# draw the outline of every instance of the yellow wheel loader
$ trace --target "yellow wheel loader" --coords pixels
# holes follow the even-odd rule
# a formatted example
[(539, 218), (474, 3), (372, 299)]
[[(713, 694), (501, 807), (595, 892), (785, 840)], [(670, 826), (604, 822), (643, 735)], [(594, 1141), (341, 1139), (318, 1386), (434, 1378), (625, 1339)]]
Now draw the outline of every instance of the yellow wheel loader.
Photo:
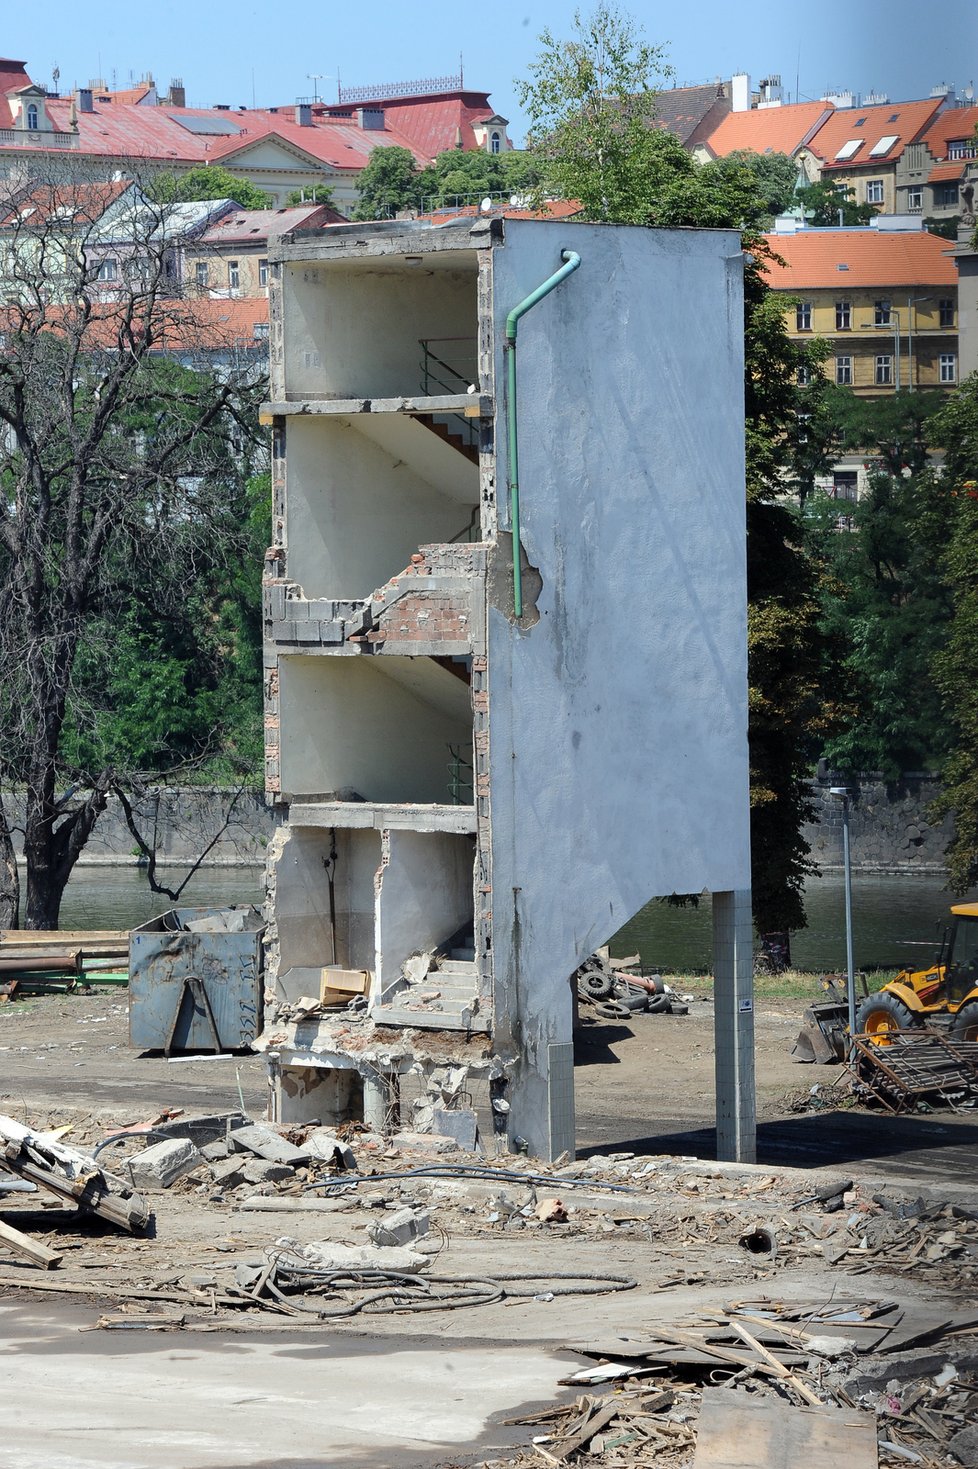
[(891, 1032), (936, 1023), (946, 1027), (950, 1038), (959, 1041), (978, 1041), (978, 902), (951, 906), (951, 923), (945, 934), (935, 963), (931, 968), (920, 971), (903, 970), (880, 991), (865, 997), (856, 1013), (856, 1033), (866, 1035), (874, 1044), (887, 1045)]

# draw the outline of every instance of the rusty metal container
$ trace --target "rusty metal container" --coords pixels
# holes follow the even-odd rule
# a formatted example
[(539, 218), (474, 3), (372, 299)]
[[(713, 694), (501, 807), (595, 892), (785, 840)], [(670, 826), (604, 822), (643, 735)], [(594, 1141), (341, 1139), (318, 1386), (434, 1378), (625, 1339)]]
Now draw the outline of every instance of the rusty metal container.
[(174, 908), (133, 930), (130, 936), (129, 971), (129, 1034), (131, 1046), (142, 1050), (185, 1051), (232, 1051), (247, 1047), (259, 1035), (262, 1025), (263, 949), (264, 920), (258, 910), (249, 904), (223, 908)]

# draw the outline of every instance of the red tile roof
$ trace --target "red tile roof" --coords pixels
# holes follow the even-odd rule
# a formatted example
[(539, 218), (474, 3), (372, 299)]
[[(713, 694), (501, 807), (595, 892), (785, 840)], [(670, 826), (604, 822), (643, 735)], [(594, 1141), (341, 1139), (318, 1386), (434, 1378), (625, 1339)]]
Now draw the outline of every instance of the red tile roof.
[(952, 181), (961, 179), (966, 171), (971, 160), (965, 159), (958, 159), (937, 164), (930, 171), (927, 177), (927, 182)]
[[(321, 165), (358, 170), (364, 166), (375, 147), (396, 144), (410, 149), (420, 163), (426, 161), (426, 154), (412, 145), (411, 140), (388, 125), (383, 131), (363, 130), (354, 124), (321, 117), (308, 127), (296, 125), (292, 111), (277, 113), (260, 110), (231, 112), (220, 109), (179, 109), (118, 102), (94, 103), (91, 113), (76, 109), (71, 98), (48, 99), (47, 111), (58, 130), (70, 131), (72, 116), (77, 116), (78, 147), (72, 155), (118, 159), (147, 159), (176, 164), (191, 164), (229, 159), (261, 140), (277, 137)], [(195, 120), (206, 126), (227, 126), (228, 133), (192, 130)], [(36, 146), (42, 152), (46, 146), (44, 132), (37, 133)], [(192, 127), (182, 126), (181, 119), (189, 121)], [(33, 138), (23, 146), (29, 148), (34, 142)]]
[[(387, 125), (401, 134), (408, 141), (401, 146), (409, 146), (427, 162), (442, 152), (455, 148), (460, 132), (464, 151), (474, 151), (478, 146), (473, 131), (473, 125), (495, 114), (487, 92), (469, 90), (420, 97), (386, 99), (380, 95), (372, 102), (365, 105), (383, 108)], [(325, 104), (325, 110), (333, 116), (356, 111), (349, 105)]]
[(273, 210), (237, 210), (211, 226), (198, 237), (197, 243), (204, 246), (266, 244), (297, 228), (310, 229), (328, 222), (345, 222), (337, 212), (324, 205), (307, 204)]
[(947, 108), (938, 115), (924, 133), (922, 139), (934, 159), (939, 161), (947, 159), (949, 143), (954, 140), (966, 139), (975, 142), (975, 130), (978, 125), (978, 106), (965, 108)]
[(706, 140), (706, 145), (714, 157), (723, 157), (735, 151), (746, 150), (759, 154), (774, 152), (792, 155), (808, 142), (813, 134), (833, 113), (832, 104), (823, 102), (812, 102), (753, 109), (742, 112), (729, 112)]
[(887, 232), (868, 227), (840, 229), (806, 229), (793, 234), (769, 234), (764, 238), (784, 263), (765, 262), (763, 267), (773, 288), (782, 292), (832, 288), (839, 290), (884, 287), (913, 287), (919, 285), (957, 286), (958, 277), (946, 239), (926, 232)]
[(33, 84), (32, 80), (27, 73), (24, 62), (0, 57), (0, 127), (9, 128), (13, 126), (13, 117), (8, 100), (8, 93)]
[[(812, 153), (823, 161), (823, 168), (847, 170), (891, 163), (900, 156), (907, 145), (916, 140), (933, 119), (941, 105), (941, 98), (901, 103), (885, 103), (862, 108), (837, 109), (819, 130), (808, 145)], [(884, 154), (870, 157), (872, 148), (885, 137), (895, 137), (896, 141)], [(840, 159), (836, 155), (850, 140), (861, 144), (848, 158)]]
[(11, 225), (20, 219), (30, 232), (36, 229), (50, 216), (60, 219), (63, 225), (74, 223), (84, 227), (98, 221), (112, 202), (135, 187), (130, 179), (120, 181), (87, 183), (67, 182), (63, 184), (38, 183), (17, 194), (12, 207), (0, 212), (0, 227)]

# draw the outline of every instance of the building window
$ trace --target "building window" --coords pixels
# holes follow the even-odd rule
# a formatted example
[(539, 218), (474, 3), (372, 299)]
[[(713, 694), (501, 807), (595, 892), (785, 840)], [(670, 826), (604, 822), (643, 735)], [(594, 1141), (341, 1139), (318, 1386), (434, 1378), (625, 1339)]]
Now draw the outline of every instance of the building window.
[(26, 114), (26, 123), (27, 129), (33, 131), (38, 130), (39, 122), (39, 117), (37, 105), (31, 104), (27, 107)]
[(799, 331), (810, 331), (812, 328), (812, 304), (809, 302), (799, 302), (796, 307), (796, 329)]
[(883, 180), (867, 180), (866, 185), (866, 202), (869, 204), (882, 204), (884, 201), (884, 191)]
[(851, 309), (850, 302), (846, 300), (842, 300), (835, 303), (835, 318), (836, 330), (849, 330), (851, 327)]
[(499, 154), (501, 150), (501, 137), (499, 133), (495, 131), (490, 135), (490, 152), (494, 154)]
[(852, 355), (841, 355), (836, 357), (835, 361), (836, 367), (836, 384), (842, 386), (852, 386)]
[(811, 379), (810, 367), (805, 362), (798, 366), (796, 374), (796, 381), (798, 386), (809, 386)]
[(269, 323), (265, 322), (256, 322), (253, 326), (253, 336), (255, 340), (267, 340), (269, 336)]
[(230, 290), (237, 290), (240, 286), (239, 262), (236, 260), (228, 260), (228, 285)]
[(880, 299), (875, 301), (874, 306), (874, 325), (878, 327), (883, 326), (889, 326), (891, 323), (891, 303), (889, 299)]
[(261, 258), (258, 263), (258, 281), (260, 289), (268, 287), (268, 262), (267, 258)]
[(951, 298), (943, 298), (939, 300), (939, 325), (942, 327), (949, 327), (953, 328), (955, 324), (955, 301)]
[(833, 475), (833, 484), (830, 494), (832, 498), (841, 500), (856, 501), (858, 497), (858, 474), (854, 471), (837, 471)]
[(937, 190), (935, 202), (939, 207), (956, 207), (959, 202), (959, 191), (958, 186), (955, 182), (954, 184), (946, 184)]
[(204, 290), (208, 287), (209, 269), (209, 264), (205, 261), (198, 261), (195, 265), (195, 277), (197, 289)]
[(908, 189), (907, 196), (907, 208), (908, 212), (922, 212), (922, 189), (919, 187)]
[(970, 139), (957, 139), (949, 141), (947, 157), (951, 160), (974, 158), (978, 152), (975, 142)]
[(117, 261), (112, 257), (103, 259), (99, 266), (97, 276), (98, 280), (103, 281), (116, 281), (118, 273)]
[(881, 354), (876, 356), (875, 363), (875, 384), (883, 386), (892, 384), (892, 356), (888, 354)]
[(957, 361), (955, 353), (942, 353), (939, 358), (939, 379), (942, 384), (954, 383), (957, 379)]

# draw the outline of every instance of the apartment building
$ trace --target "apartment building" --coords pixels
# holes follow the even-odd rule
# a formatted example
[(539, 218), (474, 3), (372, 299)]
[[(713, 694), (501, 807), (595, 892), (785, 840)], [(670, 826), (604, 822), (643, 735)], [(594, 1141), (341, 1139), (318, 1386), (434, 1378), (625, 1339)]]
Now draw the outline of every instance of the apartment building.
[(332, 206), (309, 204), (270, 210), (245, 210), (235, 207), (183, 250), (183, 280), (187, 292), (214, 298), (267, 296), (269, 275), (269, 249), (293, 230), (319, 228), (345, 220)]
[(721, 1158), (754, 1156), (748, 808), (741, 243), (737, 232), (647, 230), (497, 216), (300, 230), (271, 251), (273, 534), (265, 575), (267, 788), (284, 821), (270, 851), (266, 1044), (275, 1115), (281, 1119), (361, 1117), (380, 1129), (406, 1120), (408, 1087), (439, 1086), (438, 1076), (487, 1103), (500, 1143), (551, 1159), (574, 1147), (572, 975), (581, 963), (654, 895), (711, 891), (715, 940), (718, 1144)]
[(783, 264), (770, 263), (766, 270), (771, 287), (793, 298), (785, 310), (789, 333), (798, 344), (821, 337), (831, 345), (824, 370), (838, 385), (850, 387), (860, 396), (886, 396), (899, 391), (938, 388), (952, 390), (959, 382), (958, 341), (958, 278), (950, 242), (923, 230), (889, 230), (874, 227), (789, 229), (766, 237)]

